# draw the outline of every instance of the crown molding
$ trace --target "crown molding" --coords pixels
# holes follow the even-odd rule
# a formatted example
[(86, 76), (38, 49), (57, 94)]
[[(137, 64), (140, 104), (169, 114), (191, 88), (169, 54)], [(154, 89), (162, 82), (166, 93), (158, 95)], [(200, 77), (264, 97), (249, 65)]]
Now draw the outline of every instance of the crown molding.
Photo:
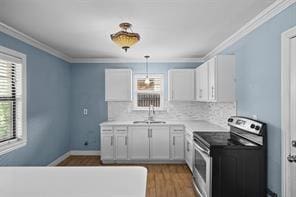
[(221, 43), (215, 48), (206, 55), (206, 56), (202, 59), (207, 60), (220, 53), (227, 48), (232, 45), (245, 36), (250, 33), (263, 24), (284, 10), (294, 3), (296, 2), (296, 0), (277, 0), (272, 4), (261, 12), (255, 17), (248, 22), (241, 28)]
[(0, 23), (0, 31), (6, 34), (24, 42), (30, 45), (46, 52), (61, 59), (65, 61), (70, 62), (71, 58), (63, 53), (50, 47), (47, 45), (17, 30), (1, 22)]
[[(143, 58), (129, 58), (131, 59), (125, 58), (72, 58), (70, 61), (70, 63), (141, 63), (145, 62), (145, 59)], [(149, 63), (189, 63), (204, 62), (204, 59), (202, 58), (168, 58), (164, 59), (154, 58), (150, 58), (149, 61)]]

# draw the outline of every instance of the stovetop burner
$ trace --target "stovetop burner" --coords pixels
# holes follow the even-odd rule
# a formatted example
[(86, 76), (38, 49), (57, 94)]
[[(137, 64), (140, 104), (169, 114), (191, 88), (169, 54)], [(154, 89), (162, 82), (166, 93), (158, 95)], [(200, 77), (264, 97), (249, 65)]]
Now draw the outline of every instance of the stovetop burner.
[(204, 143), (207, 147), (220, 146), (257, 146), (256, 144), (249, 141), (234, 134), (230, 132), (196, 132), (195, 131), (194, 136)]

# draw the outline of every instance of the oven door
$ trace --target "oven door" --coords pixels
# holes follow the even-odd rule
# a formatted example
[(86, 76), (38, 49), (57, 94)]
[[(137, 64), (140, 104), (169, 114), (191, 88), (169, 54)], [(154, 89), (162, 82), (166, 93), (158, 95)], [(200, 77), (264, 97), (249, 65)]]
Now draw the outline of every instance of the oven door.
[(194, 145), (194, 160), (193, 177), (195, 188), (201, 197), (211, 197), (212, 177), (212, 159), (207, 151), (195, 142)]

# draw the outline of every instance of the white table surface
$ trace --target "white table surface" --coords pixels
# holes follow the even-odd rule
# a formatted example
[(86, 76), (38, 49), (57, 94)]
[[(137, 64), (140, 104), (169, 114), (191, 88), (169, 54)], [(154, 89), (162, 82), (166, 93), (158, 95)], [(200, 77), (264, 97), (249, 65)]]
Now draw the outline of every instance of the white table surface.
[(128, 167), (119, 166), (115, 167), (0, 167), (0, 196), (7, 197), (145, 197), (146, 192), (147, 168), (134, 166)]

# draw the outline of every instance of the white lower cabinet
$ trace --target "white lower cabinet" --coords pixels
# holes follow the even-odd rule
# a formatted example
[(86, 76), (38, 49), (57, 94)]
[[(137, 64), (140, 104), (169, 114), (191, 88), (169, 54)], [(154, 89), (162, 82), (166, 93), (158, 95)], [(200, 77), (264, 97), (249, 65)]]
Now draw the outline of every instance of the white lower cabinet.
[(127, 160), (128, 158), (128, 152), (127, 148), (128, 146), (128, 142), (127, 127), (125, 126), (116, 126), (114, 127), (102, 127), (101, 130), (101, 158), (103, 161), (112, 162), (118, 160)]
[(113, 133), (109, 134), (103, 133), (101, 135), (101, 159), (104, 160), (114, 160), (114, 138)]
[(193, 170), (193, 153), (194, 155), (193, 149), (193, 145), (192, 138), (190, 137), (186, 137), (185, 146), (185, 160), (187, 164), (191, 171)]
[(115, 159), (118, 160), (127, 160), (128, 158), (128, 153), (127, 155), (128, 151), (127, 149), (128, 145), (128, 138), (127, 133), (123, 133), (125, 134), (115, 134), (115, 142), (116, 146), (115, 151)]
[(171, 130), (170, 145), (171, 143), (171, 160), (184, 160), (184, 128), (182, 127), (172, 127)]
[(169, 141), (170, 137), (169, 127), (159, 127), (155, 126), (150, 128), (150, 159), (155, 160), (169, 160), (170, 156), (170, 145)]
[(172, 159), (175, 160), (184, 160), (184, 135), (177, 134), (173, 134), (172, 137)]
[(149, 158), (149, 142), (150, 144), (149, 137), (149, 131), (147, 126), (131, 126), (133, 127), (129, 127), (128, 135), (129, 137), (129, 144), (128, 151), (129, 159), (134, 160), (148, 160)]
[(149, 126), (136, 127), (134, 126), (129, 128), (129, 149), (128, 153), (130, 161), (131, 160), (169, 160), (169, 127), (165, 126), (155, 126), (147, 127)]
[(101, 158), (103, 162), (107, 163), (114, 162), (127, 161), (131, 162), (136, 161), (165, 161), (174, 160), (179, 161), (184, 160), (184, 131), (183, 127), (171, 127), (166, 125), (144, 126), (110, 126), (101, 128)]
[(115, 144), (115, 160), (127, 160), (128, 158), (128, 131), (127, 126), (115, 126), (117, 127), (113, 127), (114, 132)]

